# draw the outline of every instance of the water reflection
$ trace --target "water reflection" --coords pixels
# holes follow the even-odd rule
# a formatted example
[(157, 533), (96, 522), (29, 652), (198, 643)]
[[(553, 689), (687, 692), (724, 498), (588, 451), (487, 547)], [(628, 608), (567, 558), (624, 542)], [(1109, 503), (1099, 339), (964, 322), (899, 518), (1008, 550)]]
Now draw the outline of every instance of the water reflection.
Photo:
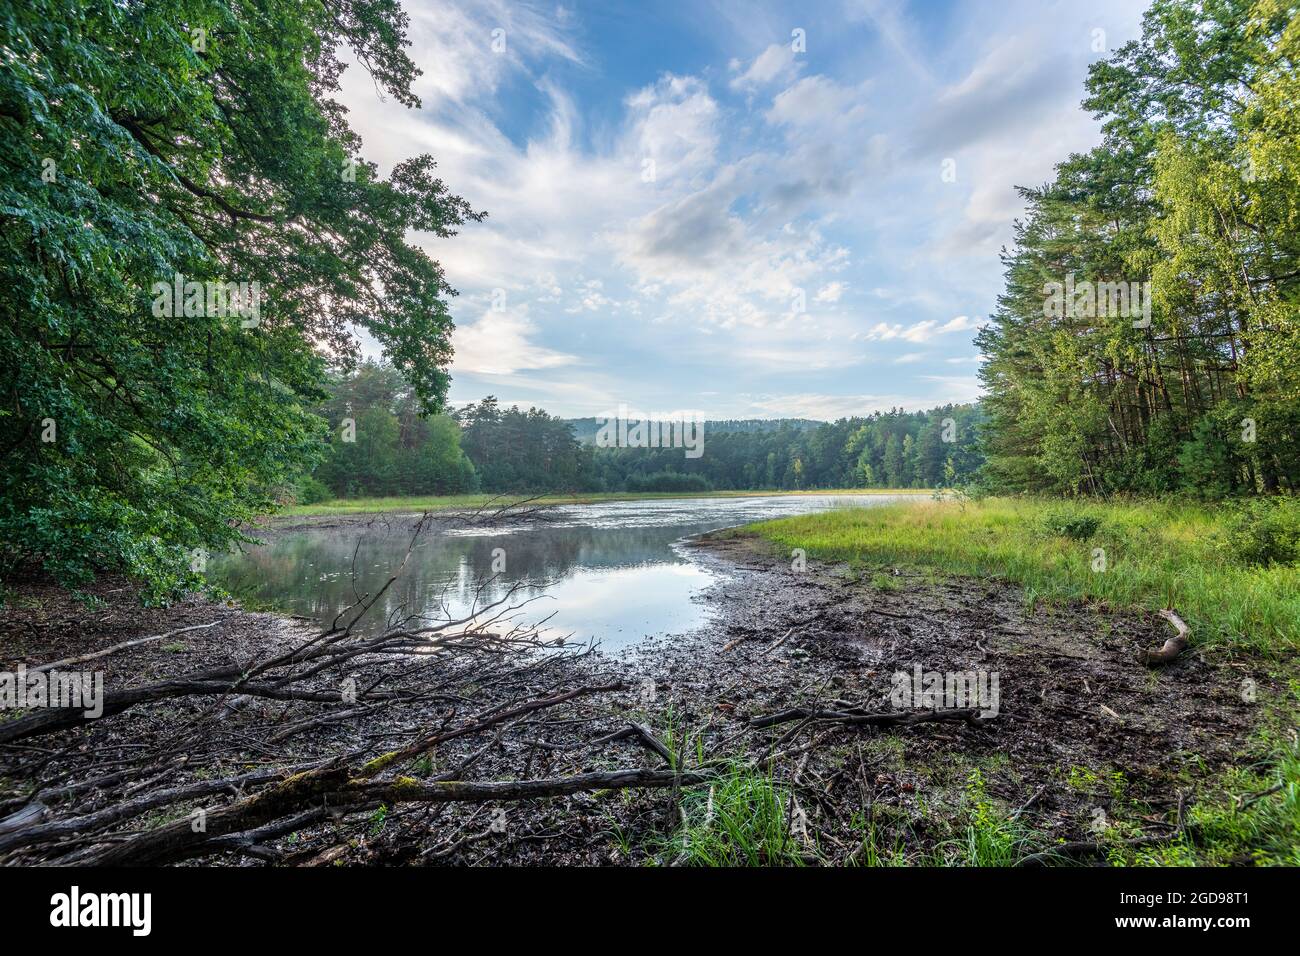
[[(536, 599), (518, 612), (517, 621), (531, 623), (545, 619), (548, 636), (599, 641), (606, 650), (620, 650), (650, 635), (685, 631), (701, 624), (709, 610), (693, 599), (714, 577), (679, 546), (686, 536), (757, 520), (840, 507), (876, 505), (892, 499), (884, 496), (779, 496), (737, 499), (692, 499), (609, 503), (549, 509), (544, 516), (516, 527), (429, 533), (420, 540), (403, 573), (366, 620), (371, 629), (396, 614), (437, 613), (440, 607), (459, 617), (503, 597), (513, 585), (519, 588), (511, 600)], [(402, 560), (410, 540), (409, 522), (396, 521), (367, 528), (348, 527), (289, 533), (266, 545), (210, 561), (208, 574), (216, 583), (264, 603), (326, 623), (361, 594), (377, 590)], [(505, 567), (494, 578), (494, 558)]]

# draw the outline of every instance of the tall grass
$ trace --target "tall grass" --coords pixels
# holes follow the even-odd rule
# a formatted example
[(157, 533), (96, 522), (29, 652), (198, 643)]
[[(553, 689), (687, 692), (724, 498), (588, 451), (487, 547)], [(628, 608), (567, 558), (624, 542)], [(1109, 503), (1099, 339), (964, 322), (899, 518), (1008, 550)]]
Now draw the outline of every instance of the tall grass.
[(932, 501), (889, 504), (867, 509), (849, 509), (775, 520), (750, 527), (783, 549), (803, 548), (810, 557), (868, 565), (915, 565), (961, 575), (1002, 578), (1021, 585), (1036, 599), (1055, 600), (1084, 599), (1133, 608), (1175, 607), (1192, 628), (1198, 645), (1221, 645), (1277, 657), (1300, 648), (1300, 564), (1257, 566), (1240, 561), (1224, 544), (1226, 517), (1222, 508), (1177, 503), (1087, 503), (1068, 506), (1070, 514), (1061, 517), (1062, 503), (1025, 499), (990, 499), (976, 502)]
[(683, 823), (663, 847), (664, 854), (685, 865), (706, 866), (801, 866), (804, 850), (789, 793), (777, 787), (770, 777), (737, 762), (721, 773), (718, 782), (706, 789), (702, 788), (684, 793), (681, 804)]

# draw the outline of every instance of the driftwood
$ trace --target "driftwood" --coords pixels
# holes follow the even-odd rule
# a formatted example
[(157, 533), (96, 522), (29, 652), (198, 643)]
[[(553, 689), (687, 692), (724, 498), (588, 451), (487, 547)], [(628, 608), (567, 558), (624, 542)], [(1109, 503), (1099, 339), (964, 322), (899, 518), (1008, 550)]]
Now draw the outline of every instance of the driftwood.
[(184, 627), (161, 634), (126, 641), (95, 652), (56, 661), (28, 669), (28, 673), (39, 673), (99, 659), (128, 648), (190, 632), (209, 629), (218, 625), (220, 621), (207, 624)]
[(1175, 627), (1177, 633), (1166, 640), (1161, 648), (1153, 650), (1145, 649), (1139, 652), (1139, 661), (1149, 666), (1161, 665), (1173, 661), (1189, 644), (1189, 628), (1172, 609), (1162, 609), (1158, 613)]
[(980, 708), (959, 708), (871, 713), (857, 713), (852, 711), (819, 709), (800, 707), (785, 710), (769, 715), (753, 718), (749, 722), (750, 727), (763, 728), (797, 720), (815, 720), (847, 725), (890, 726), (905, 726), (936, 721), (962, 721), (974, 726), (982, 726), (987, 719), (980, 717)]

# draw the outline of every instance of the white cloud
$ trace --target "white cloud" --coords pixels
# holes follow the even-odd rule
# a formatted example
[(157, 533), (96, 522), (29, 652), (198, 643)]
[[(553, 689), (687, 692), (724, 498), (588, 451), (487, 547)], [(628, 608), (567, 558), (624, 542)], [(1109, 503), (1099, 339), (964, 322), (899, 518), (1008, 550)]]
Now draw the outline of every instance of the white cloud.
[(869, 341), (887, 341), (899, 339), (915, 343), (927, 342), (936, 336), (971, 330), (978, 327), (966, 316), (959, 316), (942, 324), (935, 320), (923, 320), (907, 326), (897, 323), (877, 322), (862, 338)]
[(733, 60), (731, 65), (734, 72), (740, 71), (730, 82), (731, 89), (743, 92), (753, 92), (762, 87), (770, 85), (778, 81), (786, 81), (796, 75), (801, 65), (796, 58), (791, 43), (771, 44), (751, 62), (748, 67), (740, 72), (741, 61)]
[(633, 149), (644, 159), (654, 160), (654, 179), (701, 171), (712, 164), (718, 141), (718, 107), (701, 81), (693, 77), (670, 75), (628, 97), (626, 103), (633, 129)]
[[(1098, 0), (1095, 8), (1071, 10), (1012, 0), (993, 10), (955, 7), (941, 31), (924, 31), (901, 0), (843, 0), (852, 13), (808, 11), (809, 56), (792, 54), (786, 14), (723, 0), (707, 12), (736, 25), (714, 35), (724, 51), (661, 59), (676, 72), (638, 75), (635, 87), (613, 88), (623, 70), (597, 74), (624, 51), (593, 46), (604, 39), (589, 16), (511, 0), (410, 0), (412, 56), (425, 75), (417, 82), (423, 111), (376, 99), (373, 81), (356, 65), (345, 74), (343, 96), (366, 156), (382, 169), (419, 152), (433, 153), (448, 188), (491, 216), (448, 240), (416, 236), (463, 294), (449, 303), (458, 322), (455, 390), (491, 386), (558, 410), (607, 406), (612, 396), (655, 407), (654, 390), (694, 392), (704, 380), (721, 395), (741, 396), (757, 370), (809, 408), (928, 406), (975, 381), (921, 376), (928, 371), (972, 371), (979, 357), (951, 359), (978, 325), (956, 311), (991, 308), (1001, 279), (996, 254), (1024, 206), (1013, 185), (1041, 183), (1068, 152), (1095, 143), (1095, 125), (1077, 106), (1092, 21), (1106, 26), (1115, 46), (1131, 34), (1133, 0)], [(653, 363), (627, 358), (626, 339), (672, 343)], [(481, 304), (495, 288), (508, 290), (509, 312), (485, 314)], [(860, 388), (861, 365), (872, 360), (875, 395), (836, 396)], [(940, 182), (939, 161), (950, 154), (957, 158), (957, 183)], [(505, 29), (506, 51), (491, 52), (491, 30)], [(719, 76), (726, 57), (738, 49), (763, 52), (739, 58)], [(646, 17), (646, 43), (657, 41), (658, 17)], [(870, 356), (866, 342), (905, 343)], [(807, 312), (790, 308), (797, 291), (807, 293)], [(852, 30), (865, 53), (844, 53)], [(654, 180), (643, 179), (645, 159), (654, 160)], [(586, 98), (595, 84), (602, 87), (600, 105)], [(830, 45), (829, 28), (847, 33)]]
[(458, 325), (453, 334), (454, 359), (451, 371), (496, 375), (506, 375), (525, 369), (547, 369), (576, 363), (577, 357), (546, 348), (530, 340), (537, 330), (522, 308), (514, 312), (487, 312), (475, 323)]
[(815, 302), (835, 303), (840, 300), (846, 288), (846, 284), (839, 281), (833, 281), (825, 285), (818, 290), (814, 297)]
[(824, 76), (816, 75), (804, 78), (778, 94), (765, 115), (770, 123), (797, 127), (839, 124), (856, 119), (865, 111), (863, 103), (865, 87), (854, 89), (843, 87)]

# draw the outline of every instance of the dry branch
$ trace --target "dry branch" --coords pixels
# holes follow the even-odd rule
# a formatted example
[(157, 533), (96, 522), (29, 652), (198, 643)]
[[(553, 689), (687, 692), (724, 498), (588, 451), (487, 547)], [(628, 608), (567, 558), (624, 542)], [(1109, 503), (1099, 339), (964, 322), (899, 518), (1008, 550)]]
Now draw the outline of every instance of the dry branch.
[(28, 673), (40, 673), (55, 669), (99, 659), (128, 648), (190, 632), (212, 628), (221, 623), (217, 621), (207, 624), (190, 626), (177, 629), (161, 634), (135, 639), (120, 643), (93, 653), (63, 659), (28, 669)]
[(1141, 662), (1149, 666), (1161, 665), (1173, 661), (1189, 644), (1189, 628), (1172, 609), (1162, 609), (1158, 613), (1171, 623), (1177, 631), (1176, 635), (1167, 639), (1160, 649), (1153, 650), (1143, 649), (1139, 655)]
[(861, 713), (798, 707), (751, 719), (748, 725), (757, 729), (797, 720), (816, 720), (848, 725), (887, 726), (904, 726), (937, 721), (962, 721), (974, 726), (982, 726), (987, 719), (980, 717), (980, 708), (956, 708), (932, 710), (898, 711), (875, 713)]

